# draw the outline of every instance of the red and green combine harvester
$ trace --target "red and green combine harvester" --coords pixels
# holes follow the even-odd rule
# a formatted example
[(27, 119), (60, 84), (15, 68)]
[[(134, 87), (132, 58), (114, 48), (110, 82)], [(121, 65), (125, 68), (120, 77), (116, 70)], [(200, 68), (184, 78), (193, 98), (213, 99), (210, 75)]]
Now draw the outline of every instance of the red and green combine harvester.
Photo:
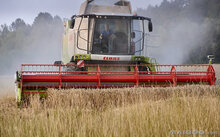
[(101, 88), (124, 87), (148, 87), (157, 86), (161, 87), (174, 86), (180, 86), (190, 84), (215, 85), (216, 78), (214, 69), (212, 65), (158, 65), (154, 58), (147, 57), (147, 49), (145, 45), (148, 37), (148, 33), (153, 31), (153, 26), (150, 18), (134, 15), (132, 13), (130, 2), (123, 0), (113, 0), (105, 2), (98, 0), (86, 0), (81, 6), (79, 15), (74, 16), (69, 20), (64, 23), (65, 28), (63, 37), (62, 56), (62, 61), (56, 61), (54, 65), (32, 64), (27, 64), (21, 65), (21, 70), (18, 71), (16, 75), (16, 85), (17, 101), (20, 102), (24, 101), (26, 96), (36, 93), (45, 94), (46, 88), (56, 88), (60, 89), (73, 88)]

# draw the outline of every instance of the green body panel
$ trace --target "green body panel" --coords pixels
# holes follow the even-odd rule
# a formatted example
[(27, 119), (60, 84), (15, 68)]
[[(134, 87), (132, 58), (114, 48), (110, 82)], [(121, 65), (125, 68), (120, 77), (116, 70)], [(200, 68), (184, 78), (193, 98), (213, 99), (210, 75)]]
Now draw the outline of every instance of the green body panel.
[(15, 86), (16, 90), (16, 98), (18, 103), (22, 102), (21, 101), (21, 92), (20, 83), (16, 83), (16, 88)]
[[(150, 57), (138, 56), (132, 56), (132, 60), (131, 58), (132, 61), (137, 61), (141, 62), (142, 65), (156, 65), (157, 63), (156, 62), (154, 63), (150, 61), (152, 59)], [(149, 66), (148, 69), (149, 67), (150, 71), (156, 71), (156, 70), (155, 66)]]
[[(158, 63), (156, 63), (150, 62), (151, 58), (150, 57), (138, 56), (132, 56), (130, 61), (136, 62), (134, 61), (138, 62), (141, 62), (143, 64), (150, 64), (154, 65)], [(75, 56), (74, 54), (74, 59), (77, 60), (91, 60), (91, 54), (76, 54)]]
[(91, 60), (91, 54), (76, 54), (74, 57), (75, 60)]
[[(149, 61), (152, 59), (150, 57), (138, 56), (132, 56), (130, 61), (140, 63), (143, 65), (155, 65), (157, 64), (156, 61), (154, 63)], [(74, 57), (74, 61), (79, 60), (84, 60), (86, 61), (91, 60), (91, 54), (76, 54)], [(154, 66), (149, 66), (148, 69), (149, 67), (150, 71), (156, 71), (156, 67)], [(91, 67), (90, 68), (89, 66), (88, 71), (95, 71), (95, 68)], [(134, 71), (134, 68), (131, 68), (131, 71)]]
[(132, 56), (131, 61), (135, 61), (144, 62), (147, 64), (150, 64), (150, 58), (149, 57), (139, 56)]

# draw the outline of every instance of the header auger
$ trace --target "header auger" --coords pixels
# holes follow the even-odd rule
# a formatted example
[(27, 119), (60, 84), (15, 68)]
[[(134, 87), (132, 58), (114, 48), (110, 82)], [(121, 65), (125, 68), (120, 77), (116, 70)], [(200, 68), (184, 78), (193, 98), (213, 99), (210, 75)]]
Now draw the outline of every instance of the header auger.
[(138, 16), (132, 14), (131, 6), (129, 1), (121, 0), (112, 0), (104, 2), (101, 0), (86, 0), (81, 6), (79, 15), (72, 16), (71, 20), (65, 21), (65, 27), (63, 36), (62, 57), (62, 61), (56, 61), (54, 65), (32, 64), (27, 64), (21, 65), (21, 70), (17, 72), (16, 86), (17, 100), (19, 103), (31, 94), (38, 93), (43, 96), (45, 95), (45, 90), (48, 88), (56, 88), (60, 89), (71, 88), (101, 88), (124, 87), (150, 87), (157, 86), (161, 87), (174, 86), (180, 86), (190, 84), (215, 85), (216, 78), (214, 69), (212, 65), (158, 65), (154, 59), (147, 56), (148, 49), (144, 46), (147, 39), (148, 33), (153, 31), (153, 25), (151, 19), (147, 17)]

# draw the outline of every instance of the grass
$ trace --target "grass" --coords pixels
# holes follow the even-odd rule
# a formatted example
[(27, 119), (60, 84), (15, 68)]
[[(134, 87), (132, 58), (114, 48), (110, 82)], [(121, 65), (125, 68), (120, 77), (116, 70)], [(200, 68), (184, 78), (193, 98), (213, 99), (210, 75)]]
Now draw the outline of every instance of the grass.
[(130, 136), (135, 137), (156, 137), (177, 136), (177, 134), (181, 134), (181, 136), (190, 136), (185, 131), (198, 131), (195, 136), (220, 136), (220, 86), (211, 87), (205, 86), (184, 86), (186, 87), (156, 88), (132, 88), (110, 89), (99, 90), (93, 89), (86, 90), (86, 89), (59, 90), (51, 89), (48, 90), (48, 100), (40, 101), (38, 96), (32, 97), (29, 107), (17, 108), (14, 98), (6, 98), (0, 99), (0, 137), (55, 137), (67, 137), (71, 136), (86, 137), (94, 136), (107, 137), (109, 136), (116, 137)]

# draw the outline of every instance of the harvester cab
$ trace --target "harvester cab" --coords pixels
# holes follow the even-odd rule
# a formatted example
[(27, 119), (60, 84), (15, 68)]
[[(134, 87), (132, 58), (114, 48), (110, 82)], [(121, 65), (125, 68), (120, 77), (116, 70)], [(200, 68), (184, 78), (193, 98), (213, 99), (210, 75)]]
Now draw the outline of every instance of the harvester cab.
[(17, 101), (21, 102), (27, 98), (30, 94), (40, 94), (41, 96), (45, 96), (47, 88), (97, 88), (120, 87), (146, 87), (159, 86), (163, 87), (170, 86), (181, 86), (187, 84), (192, 84), (215, 85), (216, 78), (214, 69), (212, 65), (158, 65), (154, 59), (147, 56), (147, 49), (144, 47), (148, 37), (147, 33), (153, 31), (153, 27), (151, 19), (147, 17), (138, 16), (132, 14), (131, 6), (129, 1), (121, 0), (86, 0), (81, 6), (79, 15), (74, 15), (71, 20), (65, 21), (64, 26), (62, 53), (62, 61), (56, 61), (56, 63), (52, 65), (44, 64), (25, 64), (21, 65), (21, 70), (16, 73), (16, 85)]
[(80, 11), (79, 15), (74, 16), (69, 20), (65, 22), (65, 32), (63, 38), (63, 43), (62, 60), (64, 64), (72, 63), (76, 65), (78, 60), (86, 64), (106, 64), (110, 63), (115, 64), (136, 64), (141, 62), (138, 62), (135, 57), (140, 56), (145, 59), (145, 64), (150, 64), (149, 60), (146, 56), (147, 52), (145, 48), (145, 43), (147, 32), (153, 32), (153, 26), (150, 18), (134, 15), (132, 13), (130, 2), (126, 1), (116, 0), (108, 1), (104, 3), (103, 0), (88, 0), (81, 5)]

